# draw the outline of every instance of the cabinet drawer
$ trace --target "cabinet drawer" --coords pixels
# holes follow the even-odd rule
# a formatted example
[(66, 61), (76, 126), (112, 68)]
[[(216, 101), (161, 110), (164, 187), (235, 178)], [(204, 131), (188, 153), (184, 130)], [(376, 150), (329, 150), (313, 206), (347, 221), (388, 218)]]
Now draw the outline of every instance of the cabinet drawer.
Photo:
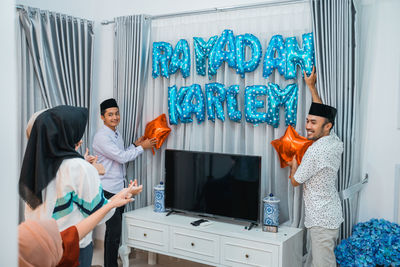
[(153, 249), (168, 252), (168, 225), (162, 225), (140, 220), (132, 219), (128, 218), (126, 221), (128, 233), (127, 243), (133, 247)]
[(170, 253), (173, 253), (193, 258), (216, 263), (219, 263), (219, 236), (212, 234), (173, 227), (171, 227), (170, 232)]
[(221, 243), (222, 248), (221, 253), (221, 264), (228, 266), (250, 266), (275, 267), (279, 266), (279, 246), (258, 242), (240, 239), (234, 239), (227, 237), (221, 237)]

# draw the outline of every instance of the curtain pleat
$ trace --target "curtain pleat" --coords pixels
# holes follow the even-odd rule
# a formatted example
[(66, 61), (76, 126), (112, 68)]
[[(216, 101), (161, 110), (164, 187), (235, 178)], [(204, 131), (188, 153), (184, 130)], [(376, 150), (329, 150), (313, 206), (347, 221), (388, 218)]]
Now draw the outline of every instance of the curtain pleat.
[[(33, 78), (38, 85), (36, 88), (26, 87), (26, 68), (20, 67), (19, 72), (22, 79), (20, 89), (23, 92), (31, 89), (35, 92), (39, 90), (44, 104), (43, 108), (50, 108), (59, 105), (69, 105), (90, 108), (90, 98), (92, 87), (93, 41), (93, 22), (91, 21), (29, 7), (24, 7), (19, 10), (19, 22), (18, 26), (22, 28), (20, 44), (22, 49), (27, 49), (28, 54), (21, 54), (20, 60), (31, 66), (35, 74)], [(23, 129), (32, 114), (42, 107), (35, 106), (33, 109), (23, 115), (21, 121)], [(83, 140), (84, 142), (81, 148), (81, 154), (89, 145), (89, 139), (88, 139), (91, 120), (90, 119)], [(21, 98), (31, 105), (33, 98)]]
[[(146, 78), (149, 59), (151, 20), (144, 15), (136, 15), (132, 16), (119, 17), (115, 19), (114, 52), (114, 97), (118, 100), (121, 116), (121, 122), (119, 128), (123, 135), (124, 142), (127, 146), (131, 144), (143, 134), (143, 130), (140, 126), (142, 116), (144, 89)], [(139, 184), (143, 184), (145, 189), (148, 187), (147, 176), (143, 169), (143, 162), (141, 155), (132, 162), (128, 163), (127, 168), (127, 180), (138, 179)], [(141, 194), (136, 197), (136, 201), (126, 208), (130, 210), (137, 206), (144, 206), (139, 203), (144, 203), (146, 198), (146, 194)]]
[[(337, 134), (344, 144), (344, 150), (341, 168), (339, 169), (337, 185), (339, 191), (342, 191), (355, 184), (361, 181), (360, 169), (358, 162), (360, 150), (359, 137), (359, 96), (359, 90), (355, 81), (355, 75), (357, 67), (356, 52), (356, 39), (355, 25), (356, 11), (353, 0), (334, 0), (330, 1), (310, 0), (311, 5), (313, 28), (315, 41), (317, 77), (317, 88), (322, 98), (323, 102), (335, 106), (338, 110), (337, 119), (334, 129)], [(352, 227), (356, 221), (358, 202), (358, 194), (342, 201), (343, 212), (345, 220), (341, 227), (340, 239), (347, 238), (351, 233)]]

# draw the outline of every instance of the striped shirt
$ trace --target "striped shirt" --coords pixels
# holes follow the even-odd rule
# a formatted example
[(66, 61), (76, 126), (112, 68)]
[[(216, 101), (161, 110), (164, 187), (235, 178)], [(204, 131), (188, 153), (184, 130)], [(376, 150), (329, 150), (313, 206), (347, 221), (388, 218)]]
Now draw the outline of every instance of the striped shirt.
[[(42, 192), (42, 197), (43, 203), (34, 210), (33, 210), (26, 204), (25, 215), (25, 219), (38, 219), (54, 218), (58, 225), (60, 232), (78, 223), (96, 211), (108, 202), (104, 196), (102, 187), (99, 178), (97, 170), (88, 162), (80, 158), (65, 159), (60, 166), (56, 174), (56, 178), (52, 180)], [(84, 248), (92, 242), (92, 231), (80, 241), (80, 247)], [(112, 216), (115, 210), (114, 208), (102, 221), (103, 223)]]

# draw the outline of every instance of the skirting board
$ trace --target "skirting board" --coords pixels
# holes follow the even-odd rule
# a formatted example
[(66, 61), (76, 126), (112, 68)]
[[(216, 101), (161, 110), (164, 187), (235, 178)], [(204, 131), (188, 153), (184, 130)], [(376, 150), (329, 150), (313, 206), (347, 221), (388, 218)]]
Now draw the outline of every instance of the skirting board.
[(400, 224), (400, 183), (400, 164), (396, 164), (395, 167), (395, 177), (394, 196), (394, 202), (395, 200), (394, 207), (394, 221)]

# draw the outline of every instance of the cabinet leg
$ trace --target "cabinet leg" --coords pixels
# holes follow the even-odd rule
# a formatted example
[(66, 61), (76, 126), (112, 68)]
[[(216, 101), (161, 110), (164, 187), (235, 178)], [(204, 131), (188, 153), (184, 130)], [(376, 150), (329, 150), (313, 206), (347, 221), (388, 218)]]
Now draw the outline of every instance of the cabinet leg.
[(125, 245), (121, 245), (123, 246), (120, 246), (119, 250), (118, 250), (120, 258), (121, 258), (123, 265), (123, 267), (129, 267), (129, 256), (131, 249), (131, 248)]
[(153, 252), (148, 252), (148, 264), (151, 265), (155, 265), (157, 262), (157, 254)]

